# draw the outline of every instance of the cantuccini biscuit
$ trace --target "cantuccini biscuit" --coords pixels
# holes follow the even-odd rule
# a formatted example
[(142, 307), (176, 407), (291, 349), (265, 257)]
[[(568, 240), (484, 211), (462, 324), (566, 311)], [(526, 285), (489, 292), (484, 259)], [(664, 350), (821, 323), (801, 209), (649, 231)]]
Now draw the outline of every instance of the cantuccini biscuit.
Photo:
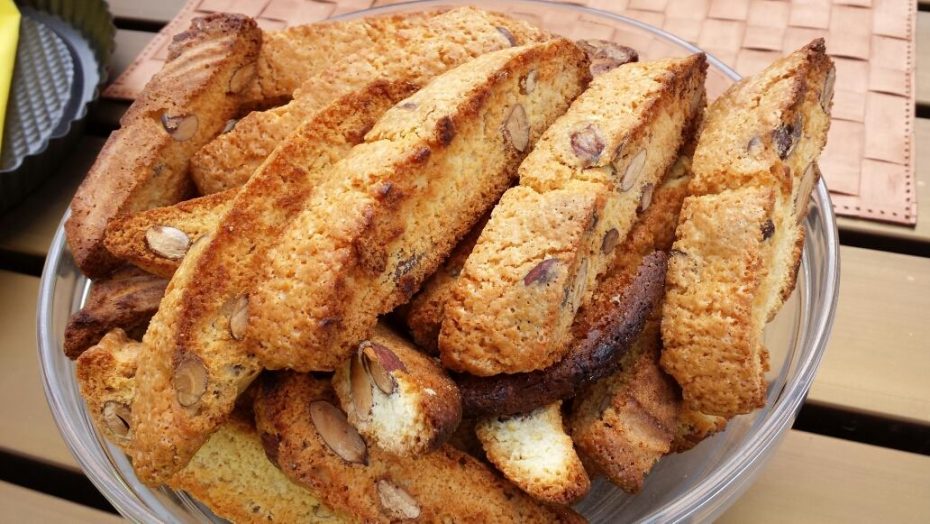
[[(447, 303), (439, 341), (443, 364), (452, 369), (482, 376), (533, 371), (559, 361), (569, 349), (570, 329), (578, 308), (589, 300), (596, 281), (607, 267), (615, 247), (624, 240), (638, 214), (650, 206), (654, 188), (674, 161), (703, 109), (706, 60), (701, 54), (683, 58), (627, 64), (596, 77), (592, 84), (546, 132), (519, 169), (520, 186), (508, 191), (486, 225)], [(548, 204), (549, 200), (571, 193), (575, 208)]]
[(826, 143), (835, 78), (835, 68), (826, 51), (823, 39), (819, 39), (776, 61), (760, 73), (744, 79), (730, 88), (709, 107), (696, 149), (693, 163), (694, 179), (690, 187), (693, 194), (703, 195), (746, 186), (775, 188), (776, 203), (773, 214), (772, 257), (766, 264), (767, 275), (760, 291), (765, 298), (760, 305), (768, 322), (774, 317), (794, 288), (804, 237), (804, 219), (807, 214), (809, 197), (820, 176), (816, 161)]
[(166, 278), (171, 277), (192, 243), (205, 234), (211, 232), (228, 209), (239, 189), (231, 189), (226, 191), (184, 201), (170, 206), (160, 207), (116, 218), (107, 226), (105, 245), (111, 254), (148, 272)]
[(288, 368), (302, 370), (333, 370), (370, 331), (378, 316), (409, 300), (425, 279), (435, 271), (457, 243), (512, 183), (518, 164), (545, 129), (582, 89), (588, 80), (585, 56), (572, 42), (558, 38), (547, 42), (488, 53), (434, 79), (430, 84), (386, 113), (358, 147), (332, 169), (332, 174), (270, 252), (256, 291), (251, 295), (247, 337), (254, 352), (268, 369)]
[(107, 333), (116, 328), (124, 330), (132, 338), (141, 339), (151, 318), (155, 313), (165, 292), (167, 281), (131, 266), (127, 266), (118, 269), (108, 276), (95, 281), (83, 307), (69, 318), (64, 334), (63, 347), (65, 354), (71, 359), (77, 358), (84, 350), (98, 342)]
[(173, 488), (185, 491), (204, 504), (217, 516), (236, 523), (345, 523), (354, 522), (353, 518), (331, 510), (309, 491), (288, 479), (266, 456), (260, 436), (250, 421), (234, 415), (210, 437), (184, 469), (172, 476), (168, 483)]
[(129, 338), (122, 329), (116, 328), (105, 335), (97, 344), (83, 352), (78, 358), (76, 364), (76, 372), (77, 380), (89, 414), (99, 432), (109, 441), (125, 449), (131, 440), (132, 418), (131, 407), (135, 389), (134, 381), (139, 353), (142, 349), (142, 344)]
[[(750, 411), (764, 404), (767, 353), (761, 342), (764, 325), (775, 316), (795, 286), (804, 240), (803, 222), (812, 189), (820, 174), (815, 161), (826, 142), (835, 72), (821, 38), (730, 87), (708, 110), (695, 152), (690, 190), (696, 196), (688, 214), (683, 213), (669, 275), (669, 295), (663, 323), (664, 350), (662, 364), (681, 384), (689, 408), (726, 417)], [(717, 295), (728, 286), (720, 280), (727, 274), (744, 283), (735, 293)], [(727, 234), (735, 244), (722, 248), (716, 234)], [(719, 296), (709, 311), (705, 306), (711, 296)], [(725, 205), (745, 205), (743, 210), (726, 209)], [(687, 224), (686, 220), (699, 221), (701, 225)], [(701, 328), (697, 335), (687, 331)], [(699, 275), (708, 281), (695, 281)]]
[(239, 108), (242, 93), (254, 77), (254, 67), (261, 42), (261, 32), (252, 19), (241, 15), (214, 14), (193, 20), (190, 30), (176, 36), (169, 49), (168, 62), (152, 79), (121, 120), (121, 128), (112, 134), (72, 200), (70, 217), (65, 225), (69, 246), (81, 271), (91, 277), (101, 277), (116, 267), (118, 260), (105, 249), (104, 240), (106, 226), (116, 217), (177, 202), (192, 193), (192, 185), (187, 171), (190, 158), (198, 149), (217, 135)]
[(399, 458), (374, 446), (368, 446), (346, 419), (327, 380), (288, 371), (264, 376), (255, 403), (256, 420), (268, 456), (288, 477), (306, 487), (329, 506), (366, 522), (392, 522), (409, 519), (431, 522), (581, 522), (582, 518), (567, 507), (550, 507), (535, 501), (476, 459), (448, 445), (419, 456)]
[(771, 249), (771, 216), (775, 201), (774, 189), (746, 187), (712, 195), (692, 196), (685, 199), (669, 263), (666, 298), (662, 312), (663, 368), (681, 384), (684, 399), (689, 407), (709, 414), (730, 416), (761, 407), (765, 403), (767, 358), (762, 338), (765, 318), (753, 307), (765, 276), (765, 252)]
[(286, 105), (262, 112), (254, 112), (237, 122), (234, 129), (222, 135), (198, 152), (192, 162), (192, 176), (202, 191), (209, 192), (245, 181), (277, 144), (286, 137), (304, 120), (312, 116), (320, 107), (339, 95), (379, 78), (402, 80), (422, 85), (434, 77), (485, 53), (519, 45), (545, 40), (549, 35), (526, 23), (470, 7), (461, 7), (432, 16), (409, 20), (401, 16), (370, 24), (388, 24), (387, 28), (374, 35), (370, 43), (354, 53), (327, 59), (332, 65), (312, 76), (294, 93), (294, 99)]
[(645, 477), (659, 459), (671, 450), (671, 444), (675, 436), (681, 403), (674, 380), (663, 372), (658, 362), (660, 349), (660, 335), (658, 321), (652, 321), (623, 360), (619, 372), (596, 383), (575, 401), (571, 423), (571, 433), (578, 450), (615, 484), (626, 492), (635, 493), (641, 490)]
[(350, 423), (370, 442), (391, 453), (402, 456), (421, 454), (438, 448), (450, 437), (461, 421), (461, 399), (457, 387), (437, 363), (380, 323), (374, 330), (370, 338), (361, 343), (355, 353), (336, 369), (333, 379), (333, 386)]
[(439, 15), (440, 11), (425, 11), (349, 20), (329, 20), (293, 26), (277, 31), (266, 31), (263, 35), (263, 43), (257, 62), (257, 75), (246, 94), (247, 103), (251, 106), (259, 107), (288, 101), (303, 83), (321, 74), (333, 63), (334, 57), (353, 56), (400, 31), (423, 25), (429, 18)]
[(360, 90), (340, 97), (302, 125), (263, 163), (261, 168), (240, 190), (213, 232), (192, 245), (172, 278), (169, 290), (144, 339), (148, 351), (140, 362), (139, 389), (133, 410), (145, 421), (137, 427), (132, 462), (142, 480), (159, 484), (184, 465), (209, 435), (228, 416), (238, 395), (262, 369), (243, 341), (246, 324), (253, 309), (249, 292), (266, 261), (265, 256), (292, 217), (298, 214), (324, 179), (332, 175), (330, 167), (356, 144), (387, 108), (416, 89), (411, 84), (376, 81)]
[(475, 428), (489, 461), (510, 480), (537, 500), (558, 504), (569, 504), (585, 496), (590, 488), (590, 480), (574, 448), (571, 437), (566, 433), (562, 419), (561, 400), (520, 415), (491, 417), (480, 420)]

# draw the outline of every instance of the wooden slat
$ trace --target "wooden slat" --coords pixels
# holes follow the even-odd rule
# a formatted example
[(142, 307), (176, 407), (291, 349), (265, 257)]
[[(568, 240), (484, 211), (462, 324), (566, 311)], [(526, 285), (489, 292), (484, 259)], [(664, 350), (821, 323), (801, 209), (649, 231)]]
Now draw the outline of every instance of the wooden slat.
[[(150, 32), (119, 29), (115, 37), (116, 47), (111, 58), (110, 66), (111, 68), (111, 79), (114, 79), (122, 73), (156, 34)], [(158, 4), (155, 1), (152, 5)]]
[[(930, 143), (930, 119), (916, 118), (914, 142), (916, 151), (915, 168), (915, 181), (918, 206), (918, 217), (916, 226), (912, 227), (861, 219), (838, 217), (838, 226), (841, 231), (869, 234), (888, 238), (899, 239), (923, 243), (930, 243), (930, 206), (930, 181), (930, 149), (924, 146)], [(927, 48), (930, 50), (930, 41)]]
[(777, 523), (869, 523), (873, 522), (922, 523), (930, 522), (930, 457), (924, 456), (796, 431), (790, 431), (753, 486), (717, 521), (722, 524), (751, 522), (756, 524)]
[(50, 523), (57, 522), (97, 524), (118, 523), (128, 522), (121, 517), (31, 490), (12, 484), (0, 481), (0, 505), (3, 509), (0, 518), (0, 522), (17, 523)]
[(111, 12), (115, 18), (121, 18), (148, 22), (165, 24), (172, 19), (183, 6), (186, 0), (166, 0), (150, 1), (128, 0), (109, 0), (108, 4)]
[(843, 246), (841, 250), (841, 284), (835, 324), (828, 348), (808, 399), (812, 402), (930, 425), (930, 339), (930, 259)]
[(5, 399), (0, 404), (0, 449), (71, 469), (80, 469), (61, 437), (49, 411), (40, 377), (36, 341), (36, 305), (39, 282), (38, 278), (0, 271), (0, 287), (3, 291), (3, 298), (0, 302), (0, 399)]

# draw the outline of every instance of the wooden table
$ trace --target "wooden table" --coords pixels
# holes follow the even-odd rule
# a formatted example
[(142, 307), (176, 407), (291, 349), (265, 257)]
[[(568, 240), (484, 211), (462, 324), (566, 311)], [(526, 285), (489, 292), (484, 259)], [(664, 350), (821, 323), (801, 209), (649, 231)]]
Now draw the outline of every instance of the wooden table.
[[(841, 296), (831, 343), (799, 419), (751, 488), (721, 517), (723, 522), (930, 522), (930, 315), (930, 193), (930, 118), (919, 118), (916, 127), (918, 200), (921, 206), (918, 224), (912, 228), (841, 218)], [(73, 191), (127, 105), (102, 100), (91, 113), (90, 132), (61, 170), (23, 204), (0, 218), (0, 399), (0, 516), (0, 521), (30, 521), (105, 522), (119, 519), (88, 483), (65, 446), (50, 415), (40, 383), (35, 342), (35, 305), (41, 265), (54, 231)], [(182, 4), (182, 0), (109, 0), (117, 22), (117, 47), (112, 63), (114, 73), (121, 71)], [(930, 117), (930, 11), (918, 13), (917, 115)]]

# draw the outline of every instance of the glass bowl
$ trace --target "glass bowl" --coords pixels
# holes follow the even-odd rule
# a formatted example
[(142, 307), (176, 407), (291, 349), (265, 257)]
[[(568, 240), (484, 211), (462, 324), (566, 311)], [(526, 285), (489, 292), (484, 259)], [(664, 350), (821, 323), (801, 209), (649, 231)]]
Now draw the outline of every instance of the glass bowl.
[[(626, 495), (602, 479), (595, 482), (589, 495), (575, 507), (593, 522), (709, 520), (720, 514), (749, 486), (792, 423), (808, 391), (825, 348), (833, 320), (838, 290), (838, 245), (835, 219), (826, 187), (821, 180), (812, 197), (798, 287), (777, 318), (766, 329), (765, 342), (771, 353), (770, 387), (765, 408), (732, 420), (726, 431), (707, 440), (688, 452), (663, 458), (648, 477), (642, 492), (634, 496)], [(38, 335), (41, 366), (47, 398), (62, 435), (89, 478), (118, 511), (135, 522), (202, 522), (221, 521), (188, 495), (165, 488), (150, 489), (139, 482), (125, 456), (96, 432), (80, 395), (72, 363), (62, 352), (63, 331), (70, 315), (81, 307), (91, 283), (78, 272), (66, 245), (63, 229), (59, 227), (50, 249), (42, 277), (38, 310)], [(637, 21), (595, 9), (530, 0), (481, 0), (464, 2), (446, 0), (399, 4), (346, 15), (345, 18), (467, 4), (510, 13), (566, 37), (610, 39), (637, 49), (644, 60), (668, 56), (681, 56), (700, 51), (696, 47), (674, 36)], [(734, 71), (710, 55), (707, 89), (711, 100), (739, 78)]]

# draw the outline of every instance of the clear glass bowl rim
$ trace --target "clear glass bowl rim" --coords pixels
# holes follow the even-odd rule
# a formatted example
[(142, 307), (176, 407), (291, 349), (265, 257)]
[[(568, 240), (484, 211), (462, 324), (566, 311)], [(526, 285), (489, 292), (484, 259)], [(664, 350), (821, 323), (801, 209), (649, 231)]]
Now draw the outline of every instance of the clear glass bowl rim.
[[(839, 270), (838, 237), (835, 216), (826, 185), (821, 178), (812, 197), (822, 213), (824, 276), (822, 289), (816, 290), (820, 301), (829, 307), (814, 317), (805, 332), (811, 349), (799, 363), (797, 372), (784, 386), (785, 395), (776, 403), (768, 418), (758, 429), (754, 438), (747, 441), (685, 495), (657, 509), (644, 521), (667, 522), (687, 521), (699, 514), (704, 503), (726, 493), (727, 500), (717, 500), (715, 514), (723, 509), (749, 485), (731, 489), (735, 485), (752, 477), (756, 458), (769, 454), (793, 421), (807, 394), (826, 347), (833, 324), (839, 288)], [(58, 350), (53, 340), (53, 331), (50, 323), (57, 270), (67, 249), (63, 225), (70, 214), (70, 209), (64, 215), (50, 246), (41, 279), (37, 312), (37, 332), (40, 366), (45, 393), (56, 424), (71, 452), (92, 482), (123, 516), (138, 522), (159, 522), (158, 517), (136, 497), (117, 497), (117, 493), (127, 490), (125, 485), (90, 459), (95, 453), (86, 442), (70, 438), (64, 415), (67, 408), (61, 393), (54, 387), (48, 374)], [(543, 0), (510, 0), (502, 3), (535, 4), (552, 9), (563, 9), (609, 19), (632, 26), (695, 53), (705, 51), (676, 36), (637, 20), (598, 9)], [(331, 19), (344, 19), (382, 14), (421, 7), (470, 4), (461, 0), (415, 0), (343, 14)], [(734, 70), (707, 52), (709, 63), (735, 82), (741, 78)], [(806, 248), (802, 271), (810, 271)]]

